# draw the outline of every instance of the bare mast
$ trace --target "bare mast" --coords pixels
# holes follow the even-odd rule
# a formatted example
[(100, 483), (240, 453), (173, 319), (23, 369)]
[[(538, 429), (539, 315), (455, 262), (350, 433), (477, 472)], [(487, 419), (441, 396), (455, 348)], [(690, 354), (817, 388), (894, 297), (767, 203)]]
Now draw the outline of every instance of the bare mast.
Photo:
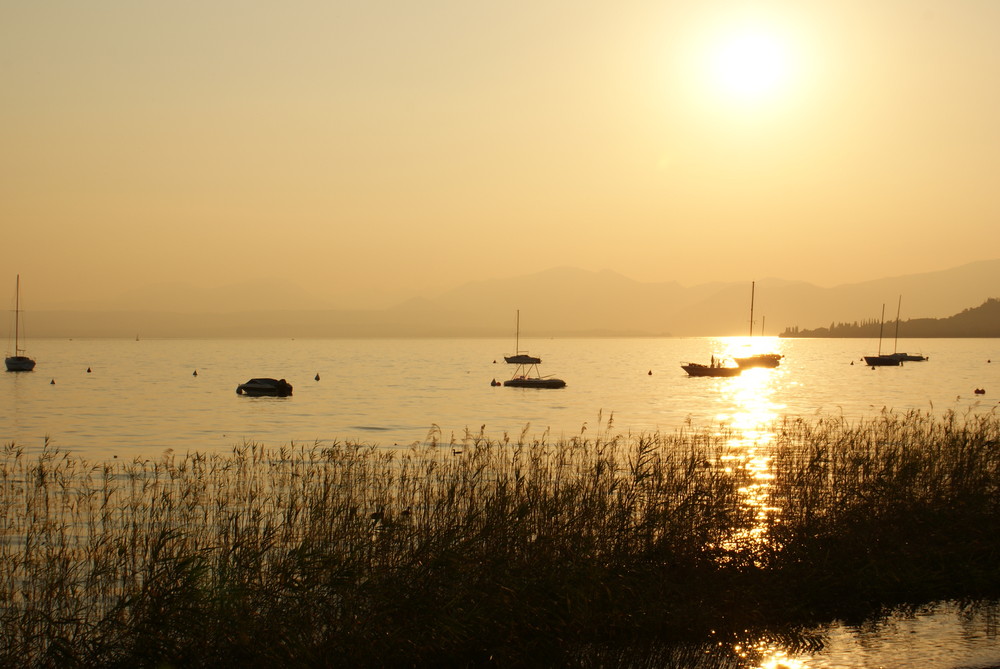
[(898, 344), (898, 332), (900, 316), (901, 302), (901, 296), (900, 294), (897, 309), (897, 315), (895, 327), (894, 344), (894, 354), (896, 353)]
[(880, 321), (880, 330), (879, 341), (878, 356), (881, 357), (881, 347), (883, 331), (884, 321), (884, 315), (885, 305), (883, 302), (882, 309), (882, 313)]
[(19, 342), (19, 273), (16, 279), (15, 315), (15, 356), (20, 355)]

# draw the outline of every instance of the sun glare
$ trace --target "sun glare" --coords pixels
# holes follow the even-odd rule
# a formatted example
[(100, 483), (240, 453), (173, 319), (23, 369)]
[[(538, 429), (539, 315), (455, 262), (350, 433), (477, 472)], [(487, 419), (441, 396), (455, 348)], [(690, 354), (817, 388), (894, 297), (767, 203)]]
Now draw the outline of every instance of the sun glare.
[(712, 88), (719, 94), (732, 101), (747, 102), (757, 102), (776, 97), (783, 92), (788, 85), (792, 72), (792, 57), (787, 41), (776, 31), (763, 26), (743, 25), (720, 33), (712, 40), (707, 48), (708, 74)]

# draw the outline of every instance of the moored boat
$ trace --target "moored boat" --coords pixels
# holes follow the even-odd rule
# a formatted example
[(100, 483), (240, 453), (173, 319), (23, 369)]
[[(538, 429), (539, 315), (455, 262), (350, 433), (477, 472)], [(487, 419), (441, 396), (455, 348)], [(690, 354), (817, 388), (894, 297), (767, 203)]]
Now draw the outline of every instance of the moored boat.
[(910, 354), (903, 352), (897, 352), (899, 353), (886, 354), (885, 358), (886, 357), (896, 358), (902, 361), (927, 361), (929, 358), (926, 356), (915, 354)]
[(286, 397), (292, 395), (293, 386), (284, 379), (262, 378), (252, 378), (247, 382), (239, 385), (236, 390), (236, 394), (251, 396), (269, 396)]
[(710, 365), (706, 365), (699, 363), (687, 363), (681, 366), (684, 371), (690, 376), (697, 377), (731, 377), (739, 375), (742, 371), (742, 368), (737, 366), (724, 366), (714, 361)]
[(884, 314), (885, 306), (883, 303), (880, 324), (878, 352), (875, 356), (863, 356), (867, 365), (872, 367), (885, 366), (900, 366), (901, 362), (899, 358), (889, 354), (881, 354), (881, 350), (884, 322)]
[[(513, 376), (501, 385), (508, 387), (531, 388), (562, 388), (566, 386), (566, 382), (562, 379), (541, 376), (536, 366), (541, 363), (541, 358), (523, 353), (519, 350), (519, 309), (516, 313), (515, 340), (515, 354), (508, 356), (504, 356), (505, 363), (517, 365)], [(493, 385), (500, 385), (494, 380)]]
[[(761, 353), (740, 357), (735, 357), (734, 360), (739, 368), (745, 369), (754, 368), (775, 368), (779, 366), (781, 359), (785, 356), (775, 353)], [(750, 312), (750, 338), (753, 340), (755, 287), (755, 282), (752, 282)]]
[(4, 357), (7, 371), (15, 372), (26, 371), (32, 371), (36, 365), (35, 361), (26, 355), (22, 355), (26, 352), (20, 345), (20, 331), (21, 327), (20, 316), (20, 299), (19, 301), (20, 290), (19, 275), (17, 275), (16, 285), (15, 310), (14, 345), (14, 355)]
[(743, 369), (754, 368), (773, 368), (778, 367), (784, 355), (773, 353), (766, 353), (762, 354), (756, 354), (744, 357), (735, 357), (734, 359), (738, 366)]
[(561, 379), (549, 377), (531, 376), (516, 376), (503, 382), (503, 386), (525, 388), (550, 388), (554, 389), (566, 387), (566, 382)]

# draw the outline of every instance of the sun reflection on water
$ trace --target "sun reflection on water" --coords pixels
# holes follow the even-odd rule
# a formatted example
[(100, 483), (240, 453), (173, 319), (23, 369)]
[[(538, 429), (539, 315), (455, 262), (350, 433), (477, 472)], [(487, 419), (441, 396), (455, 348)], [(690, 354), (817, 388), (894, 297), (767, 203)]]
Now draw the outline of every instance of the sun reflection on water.
[[(735, 549), (740, 548), (759, 549), (765, 546), (768, 523), (780, 510), (770, 503), (770, 489), (774, 474), (771, 465), (771, 447), (775, 438), (774, 424), (786, 407), (776, 402), (776, 396), (786, 372), (779, 366), (775, 368), (752, 368), (744, 370), (739, 376), (728, 378), (721, 390), (725, 409), (714, 417), (726, 434), (728, 450), (721, 463), (727, 471), (742, 470), (750, 482), (741, 489), (745, 503), (754, 515), (755, 523), (748, 529), (739, 531), (730, 537), (727, 547)], [(730, 337), (717, 339), (717, 345), (724, 358), (734, 358), (763, 353), (780, 353), (781, 342), (775, 338)]]

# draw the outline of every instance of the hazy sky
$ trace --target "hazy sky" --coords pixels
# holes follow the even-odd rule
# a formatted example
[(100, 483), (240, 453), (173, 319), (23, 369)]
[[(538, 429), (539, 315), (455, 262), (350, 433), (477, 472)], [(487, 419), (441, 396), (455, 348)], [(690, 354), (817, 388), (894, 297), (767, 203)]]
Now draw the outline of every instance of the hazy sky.
[(382, 305), (480, 278), (511, 276), (563, 265), (614, 270), (641, 281), (746, 281), (771, 275), (825, 285), (941, 269), (1000, 255), (1000, 1), (860, 0), (765, 2), (540, 0), (505, 2), (474, 0), (331, 0), (276, 2), (241, 0), (0, 0), (0, 214), (5, 272), (19, 272), (35, 308), (179, 279), (212, 287), (252, 278), (281, 277), (346, 306)]

